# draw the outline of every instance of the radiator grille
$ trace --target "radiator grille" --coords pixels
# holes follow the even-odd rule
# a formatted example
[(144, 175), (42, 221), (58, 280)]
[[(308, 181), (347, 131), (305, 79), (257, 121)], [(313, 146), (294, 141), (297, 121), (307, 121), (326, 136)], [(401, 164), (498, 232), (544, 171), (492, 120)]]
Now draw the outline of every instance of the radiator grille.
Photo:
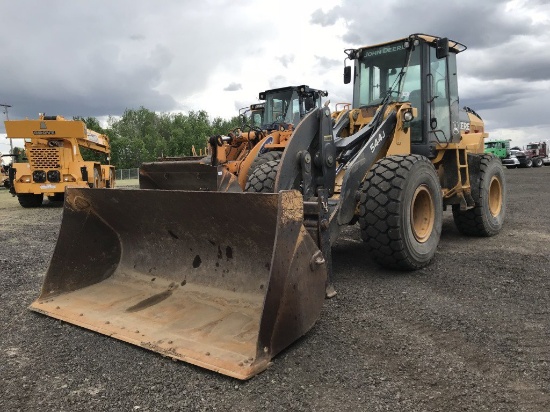
[(34, 147), (36, 148), (31, 148), (28, 152), (29, 163), (30, 163), (32, 169), (55, 169), (60, 168), (60, 158), (59, 149), (54, 147), (40, 148)]

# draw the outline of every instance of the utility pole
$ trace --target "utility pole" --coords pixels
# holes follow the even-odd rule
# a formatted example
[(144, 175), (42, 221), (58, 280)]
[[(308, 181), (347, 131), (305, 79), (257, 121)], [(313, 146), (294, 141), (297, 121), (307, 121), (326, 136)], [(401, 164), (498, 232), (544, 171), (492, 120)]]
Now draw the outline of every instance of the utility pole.
[[(5, 114), (7, 122), (8, 120), (9, 122), (8, 109), (9, 107), (13, 107), (11, 105), (5, 104), (0, 104), (1, 107), (3, 107), (3, 113)], [(10, 154), (13, 154), (13, 144), (12, 139), (8, 139), (10, 140)]]

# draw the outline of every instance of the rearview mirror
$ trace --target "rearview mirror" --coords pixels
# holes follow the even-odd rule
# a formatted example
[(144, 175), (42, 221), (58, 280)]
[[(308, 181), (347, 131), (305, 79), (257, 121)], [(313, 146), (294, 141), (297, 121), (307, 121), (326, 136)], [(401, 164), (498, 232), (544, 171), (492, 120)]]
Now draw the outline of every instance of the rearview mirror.
[(441, 38), (437, 40), (436, 45), (436, 55), (437, 59), (441, 59), (447, 57), (449, 52), (449, 43), (448, 38)]
[(351, 81), (351, 66), (345, 66), (344, 69), (344, 84), (349, 84)]

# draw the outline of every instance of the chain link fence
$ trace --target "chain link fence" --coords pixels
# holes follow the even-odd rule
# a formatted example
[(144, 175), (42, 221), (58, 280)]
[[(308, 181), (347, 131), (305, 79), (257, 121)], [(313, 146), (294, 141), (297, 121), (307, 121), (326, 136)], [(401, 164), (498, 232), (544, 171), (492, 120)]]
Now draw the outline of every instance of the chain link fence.
[(116, 169), (116, 179), (119, 180), (123, 180), (138, 179), (139, 175), (139, 168), (134, 168), (130, 169)]

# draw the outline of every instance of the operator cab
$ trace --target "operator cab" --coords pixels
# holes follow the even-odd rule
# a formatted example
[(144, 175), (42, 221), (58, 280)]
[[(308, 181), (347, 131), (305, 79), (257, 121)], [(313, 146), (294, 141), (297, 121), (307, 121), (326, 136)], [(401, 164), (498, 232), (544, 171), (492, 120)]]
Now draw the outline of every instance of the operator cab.
[(243, 124), (248, 124), (252, 126), (257, 128), (261, 128), (264, 123), (265, 103), (258, 103), (250, 105), (249, 107), (240, 108), (239, 112), (239, 116)]
[(308, 112), (317, 107), (321, 107), (321, 98), (328, 96), (328, 92), (320, 90), (313, 89), (303, 84), (302, 86), (290, 87), (268, 90), (259, 94), (259, 99), (265, 101), (265, 106), (263, 114), (263, 129), (272, 130), (282, 126), (286, 128), (289, 125), (297, 126), (300, 121)]
[[(403, 39), (371, 47), (345, 50), (349, 59), (354, 61), (353, 108), (370, 108), (375, 109), (387, 102), (408, 102), (417, 109), (417, 114), (411, 123), (411, 149), (413, 153), (420, 154), (431, 158), (435, 157), (437, 144), (456, 143), (460, 141), (461, 125), (466, 129), (468, 120), (460, 119), (456, 64), (456, 54), (467, 49), (463, 44), (443, 38), (421, 34), (415, 34)], [(348, 84), (351, 80), (351, 67), (347, 66), (344, 71), (344, 82)]]

